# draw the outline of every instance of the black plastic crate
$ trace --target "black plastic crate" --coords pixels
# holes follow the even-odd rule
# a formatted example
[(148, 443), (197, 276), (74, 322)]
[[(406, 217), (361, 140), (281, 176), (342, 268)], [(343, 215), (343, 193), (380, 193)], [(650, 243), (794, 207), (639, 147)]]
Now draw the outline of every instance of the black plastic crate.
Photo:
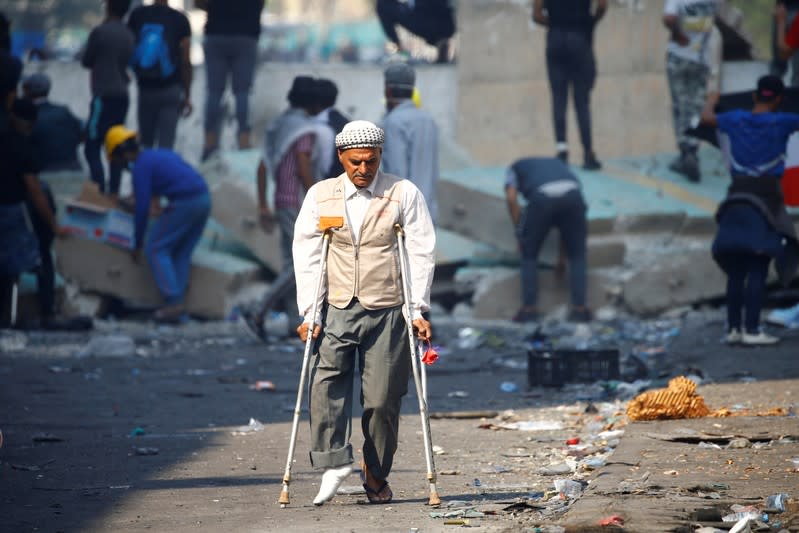
[(584, 350), (568, 349), (539, 349), (528, 352), (528, 386), (549, 386), (558, 387), (568, 383), (592, 383), (598, 381), (619, 379), (620, 375), (619, 356), (619, 349)]

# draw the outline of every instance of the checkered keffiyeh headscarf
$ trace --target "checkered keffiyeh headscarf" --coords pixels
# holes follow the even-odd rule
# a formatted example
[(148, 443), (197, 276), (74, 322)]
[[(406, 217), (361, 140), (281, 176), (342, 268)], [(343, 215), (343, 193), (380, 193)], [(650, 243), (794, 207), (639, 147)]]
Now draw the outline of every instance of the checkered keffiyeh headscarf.
[(382, 148), (384, 141), (384, 131), (374, 124), (368, 121), (359, 120), (347, 123), (340, 133), (336, 135), (335, 140), (336, 148), (342, 150), (346, 150), (354, 148)]

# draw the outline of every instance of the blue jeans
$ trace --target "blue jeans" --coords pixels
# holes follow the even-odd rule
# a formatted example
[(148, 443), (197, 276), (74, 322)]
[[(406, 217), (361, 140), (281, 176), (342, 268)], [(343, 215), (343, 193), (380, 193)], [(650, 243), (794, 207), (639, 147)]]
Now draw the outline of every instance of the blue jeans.
[(146, 246), (146, 254), (157, 285), (167, 304), (174, 305), (183, 303), (189, 278), (192, 254), (201, 237), (211, 209), (211, 197), (207, 192), (191, 197), (172, 200), (152, 228)]
[(746, 332), (755, 334), (759, 331), (760, 319), (769, 267), (771, 260), (769, 256), (746, 253), (738, 253), (725, 255), (725, 271), (728, 277), (726, 294), (728, 318), (728, 328), (740, 330), (742, 323), (742, 314), (745, 310), (745, 317), (744, 324)]
[(557, 228), (567, 256), (572, 307), (581, 307), (586, 305), (587, 233), (586, 208), (581, 192), (574, 190), (560, 197), (553, 198), (537, 192), (529, 201), (521, 222), (520, 242), (522, 255), (521, 270), (523, 306), (535, 307), (537, 300), (537, 272), (538, 268), (537, 257), (550, 229)]
[(87, 123), (86, 139), (84, 147), (84, 153), (90, 169), (91, 178), (98, 186), (101, 193), (107, 190), (112, 194), (118, 194), (121, 180), (122, 166), (117, 163), (109, 162), (109, 181), (108, 188), (105, 187), (105, 175), (100, 153), (103, 148), (107, 131), (114, 125), (124, 125), (129, 105), (128, 96), (122, 97), (93, 97), (90, 106), (90, 114)]

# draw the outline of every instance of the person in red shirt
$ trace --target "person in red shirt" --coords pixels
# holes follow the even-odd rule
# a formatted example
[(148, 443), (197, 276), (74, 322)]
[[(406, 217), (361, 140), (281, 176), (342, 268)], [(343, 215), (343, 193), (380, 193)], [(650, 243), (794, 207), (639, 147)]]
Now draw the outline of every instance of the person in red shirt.
[(789, 25), (787, 24), (788, 18), (788, 10), (784, 4), (778, 4), (775, 13), (775, 19), (778, 51), (783, 60), (789, 59), (799, 48), (799, 17), (794, 18), (793, 22)]

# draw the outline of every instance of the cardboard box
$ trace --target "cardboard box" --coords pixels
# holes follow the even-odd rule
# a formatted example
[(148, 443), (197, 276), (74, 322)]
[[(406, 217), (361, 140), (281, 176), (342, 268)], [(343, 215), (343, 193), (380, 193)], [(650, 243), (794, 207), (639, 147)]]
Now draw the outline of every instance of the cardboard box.
[(71, 235), (76, 237), (105, 243), (129, 250), (134, 248), (134, 219), (132, 215), (118, 209), (113, 201), (100, 193), (94, 183), (86, 181), (80, 195), (76, 198), (67, 202), (64, 208), (64, 214), (61, 218), (60, 225)]

